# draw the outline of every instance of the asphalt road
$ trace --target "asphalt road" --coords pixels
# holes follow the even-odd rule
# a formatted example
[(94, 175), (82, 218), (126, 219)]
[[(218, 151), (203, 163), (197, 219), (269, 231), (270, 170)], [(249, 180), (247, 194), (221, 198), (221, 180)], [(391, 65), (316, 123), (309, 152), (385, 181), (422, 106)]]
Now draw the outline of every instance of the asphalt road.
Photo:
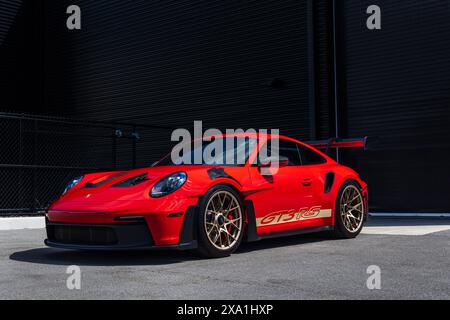
[[(0, 231), (0, 299), (450, 299), (450, 220), (428, 221), (424, 220), (396, 221), (379, 219), (372, 222), (358, 238), (350, 240), (335, 240), (320, 236), (301, 236), (266, 240), (256, 243), (244, 244), (240, 250), (230, 257), (216, 260), (200, 259), (190, 253), (174, 252), (79, 252), (47, 248), (43, 245), (44, 229)], [(67, 277), (66, 270), (69, 265), (78, 265), (81, 269), (81, 289), (68, 290), (66, 283)], [(367, 268), (371, 265), (377, 265), (381, 271), (381, 289), (368, 290), (366, 283), (368, 277)], [(434, 226), (437, 228), (424, 228), (421, 234), (422, 226)]]

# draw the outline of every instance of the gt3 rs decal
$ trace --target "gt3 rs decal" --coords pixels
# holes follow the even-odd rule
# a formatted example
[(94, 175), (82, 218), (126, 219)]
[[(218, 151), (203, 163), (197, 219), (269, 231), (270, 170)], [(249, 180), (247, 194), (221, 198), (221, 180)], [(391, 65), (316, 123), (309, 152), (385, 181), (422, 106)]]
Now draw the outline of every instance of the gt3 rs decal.
[(263, 217), (256, 219), (256, 223), (257, 227), (278, 224), (288, 223), (305, 220), (316, 218), (327, 218), (331, 217), (332, 213), (332, 209), (321, 209), (321, 206), (314, 206), (316, 207), (307, 208), (284, 210), (270, 213)]

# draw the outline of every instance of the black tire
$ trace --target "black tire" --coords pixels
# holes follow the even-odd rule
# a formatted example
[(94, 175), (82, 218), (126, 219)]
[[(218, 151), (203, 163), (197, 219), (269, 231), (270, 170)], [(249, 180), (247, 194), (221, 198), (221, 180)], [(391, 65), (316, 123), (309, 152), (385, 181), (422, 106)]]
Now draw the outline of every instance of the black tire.
[[(202, 256), (210, 258), (214, 258), (227, 257), (238, 248), (243, 238), (244, 220), (244, 213), (242, 201), (240, 195), (232, 188), (226, 185), (217, 185), (210, 189), (200, 200), (199, 207), (198, 225), (197, 225), (199, 245), (197, 252)], [(235, 242), (230, 248), (224, 249), (220, 249), (214, 245), (207, 235), (205, 220), (205, 216), (207, 213), (207, 206), (210, 200), (211, 199), (219, 194), (223, 194), (223, 192), (227, 192), (232, 195), (233, 195), (238, 204), (241, 215), (241, 220), (239, 236), (234, 240)]]
[[(335, 224), (334, 228), (333, 235), (338, 238), (345, 239), (355, 238), (361, 231), (363, 227), (365, 219), (365, 213), (364, 202), (362, 198), (361, 187), (356, 181), (352, 180), (348, 180), (342, 184), (336, 199), (335, 208)], [(361, 210), (362, 212), (361, 221), (358, 228), (355, 227), (356, 230), (350, 231), (348, 227), (346, 227), (345, 223), (344, 218), (341, 213), (341, 202), (343, 193), (347, 190), (357, 190), (361, 196), (362, 206)]]

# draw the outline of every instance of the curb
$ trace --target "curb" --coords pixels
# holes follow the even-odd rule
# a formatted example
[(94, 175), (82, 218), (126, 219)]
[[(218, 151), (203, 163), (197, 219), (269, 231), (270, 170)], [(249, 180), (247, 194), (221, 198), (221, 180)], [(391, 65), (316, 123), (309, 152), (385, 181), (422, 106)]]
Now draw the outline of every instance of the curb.
[(370, 218), (371, 217), (375, 217), (394, 218), (450, 218), (450, 213), (369, 213)]
[(31, 229), (38, 229), (45, 228), (45, 216), (39, 217), (10, 217), (0, 218), (0, 231), (10, 230)]
[[(45, 216), (40, 216), (38, 217), (0, 217), (0, 231), (14, 230), (29, 229), (40, 229), (45, 228)], [(407, 213), (403, 214), (399, 213), (369, 213), (370, 217), (377, 218), (375, 217), (384, 218), (445, 218), (450, 218), (450, 213)]]

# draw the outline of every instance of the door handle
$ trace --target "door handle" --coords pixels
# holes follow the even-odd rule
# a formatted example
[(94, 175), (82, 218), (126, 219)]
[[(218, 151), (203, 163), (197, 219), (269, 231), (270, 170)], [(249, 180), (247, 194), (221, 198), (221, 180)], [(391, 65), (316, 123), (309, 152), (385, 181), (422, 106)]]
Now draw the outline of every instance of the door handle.
[(302, 180), (302, 185), (306, 186), (310, 186), (312, 184), (312, 180), (310, 178), (306, 178)]

